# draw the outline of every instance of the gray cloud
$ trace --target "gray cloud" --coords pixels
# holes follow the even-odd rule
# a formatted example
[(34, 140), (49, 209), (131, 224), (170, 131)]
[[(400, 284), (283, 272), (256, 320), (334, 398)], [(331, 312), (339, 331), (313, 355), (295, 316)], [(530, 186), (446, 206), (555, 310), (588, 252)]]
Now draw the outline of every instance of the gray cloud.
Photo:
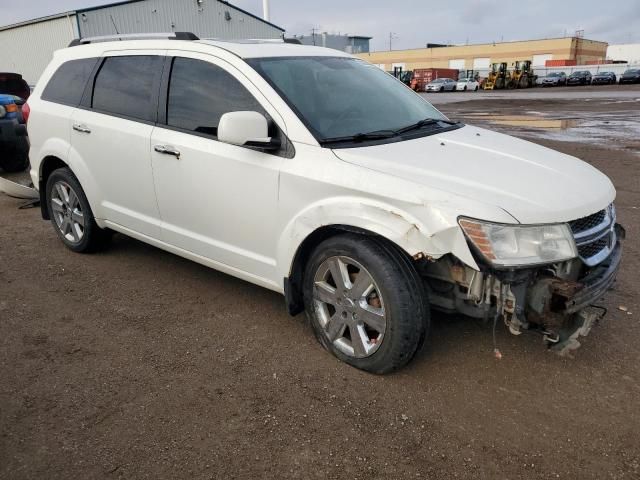
[[(317, 2), (306, 2), (294, 0), (271, 0), (272, 21), (286, 29), (288, 34), (310, 34), (312, 27), (321, 31), (338, 32), (373, 36), (372, 47), (377, 50), (388, 49), (389, 32), (395, 32), (394, 48), (420, 48), (428, 42), (443, 43), (476, 43), (506, 40), (558, 37), (584, 28), (586, 38), (616, 43), (640, 42), (640, 2), (634, 0), (593, 0), (537, 0), (533, 2), (506, 2), (502, 0), (443, 0), (439, 2), (430, 2), (423, 0), (405, 0), (401, 2), (386, 0), (325, 0)], [(108, 0), (0, 0), (0, 25), (63, 11), (106, 3)], [(230, 0), (235, 5), (261, 15), (262, 0)]]

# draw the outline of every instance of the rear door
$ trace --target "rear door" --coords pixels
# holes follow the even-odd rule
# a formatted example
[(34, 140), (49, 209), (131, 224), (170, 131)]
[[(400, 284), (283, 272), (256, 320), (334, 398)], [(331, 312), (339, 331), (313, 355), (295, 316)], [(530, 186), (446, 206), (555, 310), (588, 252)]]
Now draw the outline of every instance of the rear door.
[[(278, 114), (250, 81), (229, 64), (212, 56), (187, 52), (175, 52), (168, 79), (167, 99), (159, 123), (152, 135), (151, 152), (158, 202), (163, 222), (163, 236), (165, 241), (186, 251), (259, 278), (274, 281), (275, 269), (276, 235), (275, 230), (277, 209), (279, 169), (284, 159), (281, 152), (271, 153), (219, 142), (216, 135), (219, 120), (224, 113), (235, 111), (257, 111), (272, 119)], [(179, 156), (158, 152), (164, 148), (179, 153)], [(272, 123), (274, 130), (279, 128)]]
[(86, 167), (85, 177), (89, 184), (83, 185), (93, 203), (94, 215), (122, 229), (154, 238), (160, 238), (161, 234), (159, 214), (154, 189), (149, 147), (151, 134), (157, 115), (157, 101), (164, 60), (164, 51), (145, 51), (108, 52), (94, 77), (92, 92), (83, 99), (83, 105), (73, 112), (71, 134), (72, 154), (78, 157), (75, 163)]

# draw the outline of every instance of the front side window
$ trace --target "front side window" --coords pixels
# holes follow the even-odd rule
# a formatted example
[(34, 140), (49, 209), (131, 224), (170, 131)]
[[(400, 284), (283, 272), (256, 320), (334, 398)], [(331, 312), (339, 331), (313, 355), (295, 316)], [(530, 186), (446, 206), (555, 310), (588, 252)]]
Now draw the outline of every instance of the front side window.
[(164, 58), (159, 56), (118, 56), (106, 58), (96, 77), (93, 96), (92, 106), (95, 110), (147, 121), (155, 121), (156, 90), (155, 84), (162, 67)]
[(372, 132), (398, 130), (425, 119), (447, 120), (444, 116), (431, 105), (404, 85), (375, 66), (355, 58), (333, 57), (278, 57), (249, 59), (248, 63), (271, 84), (294, 109), (319, 141), (340, 137), (355, 136)]
[(252, 94), (229, 73), (220, 67), (204, 61), (179, 57), (174, 59), (169, 87), (167, 111), (167, 122), (169, 126), (196, 133), (215, 137), (220, 119), (223, 114), (236, 111), (256, 111), (266, 116), (266, 113)]
[(47, 84), (42, 94), (42, 99), (48, 101), (73, 106), (77, 106), (80, 104), (85, 87), (98, 60), (97, 58), (87, 58), (85, 59), (73, 60), (63, 63), (55, 72)]

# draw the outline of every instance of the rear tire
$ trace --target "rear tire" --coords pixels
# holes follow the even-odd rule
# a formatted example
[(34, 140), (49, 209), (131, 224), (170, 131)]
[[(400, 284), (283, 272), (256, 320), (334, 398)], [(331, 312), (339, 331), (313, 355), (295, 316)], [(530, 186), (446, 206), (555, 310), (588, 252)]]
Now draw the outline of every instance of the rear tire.
[(52, 224), (57, 234), (67, 248), (79, 253), (90, 253), (100, 250), (105, 247), (111, 236), (110, 232), (99, 228), (95, 221), (91, 208), (84, 192), (78, 180), (69, 168), (65, 167), (53, 171), (46, 182), (46, 195), (47, 207)]
[(430, 320), (428, 303), (422, 280), (404, 254), (384, 240), (358, 234), (346, 234), (330, 238), (316, 247), (305, 268), (303, 283), (303, 294), (306, 313), (316, 337), (321, 345), (339, 359), (359, 369), (378, 374), (388, 373), (405, 365), (413, 358), (422, 345), (429, 329)]

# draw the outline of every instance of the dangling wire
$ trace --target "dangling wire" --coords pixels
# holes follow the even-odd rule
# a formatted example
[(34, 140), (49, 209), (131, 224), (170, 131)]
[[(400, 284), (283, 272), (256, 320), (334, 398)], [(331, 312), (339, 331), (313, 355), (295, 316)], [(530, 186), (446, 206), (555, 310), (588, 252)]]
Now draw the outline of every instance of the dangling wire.
[(499, 294), (496, 299), (496, 313), (494, 317), (493, 328), (493, 333), (492, 331), (493, 339), (494, 355), (496, 359), (500, 360), (503, 356), (497, 346), (496, 331), (497, 323), (499, 318), (501, 314), (502, 302), (503, 295), (502, 286), (499, 291)]

